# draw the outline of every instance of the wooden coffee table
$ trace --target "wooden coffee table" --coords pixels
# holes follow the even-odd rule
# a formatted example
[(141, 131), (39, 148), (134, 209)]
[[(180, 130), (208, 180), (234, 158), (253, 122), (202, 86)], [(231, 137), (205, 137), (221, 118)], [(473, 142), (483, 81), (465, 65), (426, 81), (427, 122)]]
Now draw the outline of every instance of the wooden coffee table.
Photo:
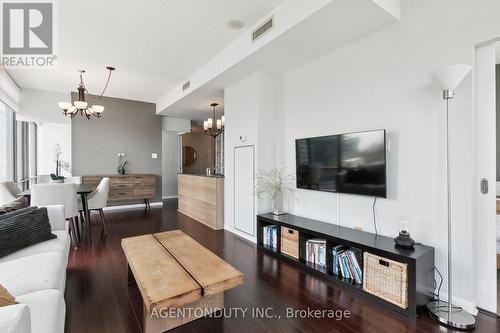
[(122, 247), (128, 262), (129, 272), (129, 282), (136, 283), (143, 299), (143, 333), (164, 332), (224, 308), (224, 291), (243, 284), (243, 274), (180, 230), (164, 232), (122, 239)]

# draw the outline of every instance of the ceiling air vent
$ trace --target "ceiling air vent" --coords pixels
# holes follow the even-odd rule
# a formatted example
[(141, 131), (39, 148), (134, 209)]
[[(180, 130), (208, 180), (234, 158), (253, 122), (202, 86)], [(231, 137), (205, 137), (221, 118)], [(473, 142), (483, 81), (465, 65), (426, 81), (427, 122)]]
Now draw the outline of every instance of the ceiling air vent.
[(273, 28), (274, 24), (274, 19), (275, 18), (271, 17), (264, 23), (262, 25), (252, 32), (252, 41), (254, 41), (258, 39)]
[(185, 82), (182, 86), (183, 91), (184, 91), (190, 87), (190, 81), (186, 81), (188, 82)]

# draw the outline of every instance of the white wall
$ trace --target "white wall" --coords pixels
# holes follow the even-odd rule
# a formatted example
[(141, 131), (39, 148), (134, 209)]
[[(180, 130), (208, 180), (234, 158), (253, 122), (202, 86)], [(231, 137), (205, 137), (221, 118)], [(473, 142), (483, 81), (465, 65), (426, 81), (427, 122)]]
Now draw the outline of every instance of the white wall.
[[(283, 74), (280, 85), (276, 127), (277, 137), (276, 155), (282, 159), (276, 165), (283, 164), (291, 170), (295, 168), (294, 139), (304, 137), (385, 128), (391, 142), (391, 151), (388, 156), (389, 199), (378, 201), (377, 208), (379, 233), (394, 236), (398, 229), (397, 218), (405, 213), (413, 219), (412, 233), (416, 241), (436, 247), (436, 267), (446, 276), (446, 235), (447, 227), (446, 210), (444, 112), (445, 105), (440, 91), (430, 83), (427, 75), (431, 70), (446, 65), (460, 63), (473, 64), (474, 44), (500, 36), (500, 1), (444, 0), (401, 0), (403, 21)], [(452, 200), (455, 302), (464, 306), (470, 311), (475, 310), (476, 291), (472, 281), (481, 278), (480, 272), (475, 273), (474, 259), (474, 224), (473, 193), (477, 190), (472, 153), (474, 148), (472, 75), (465, 79), (451, 104)], [(349, 195), (340, 195), (340, 211), (337, 205), (338, 195), (297, 189), (298, 201), (289, 208), (292, 213), (346, 226), (361, 226), (364, 230), (373, 231), (371, 208), (372, 198)], [(249, 142), (258, 142), (255, 115), (256, 107), (251, 104), (251, 97), (257, 86), (250, 82), (256, 78), (250, 77), (225, 89), (228, 148), (226, 152), (230, 156), (238, 133), (248, 133)], [(226, 171), (226, 182), (231, 185), (231, 171)], [(446, 285), (442, 285), (442, 296), (446, 299)], [(226, 169), (230, 168), (230, 158), (226, 163)]]
[[(389, 199), (378, 202), (379, 231), (384, 234), (396, 235), (398, 215), (407, 214), (413, 218), (413, 233), (415, 240), (436, 247), (436, 265), (443, 274), (446, 269), (446, 217), (444, 151), (444, 104), (441, 98), (441, 92), (430, 84), (426, 74), (439, 66), (457, 63), (473, 64), (473, 45), (500, 34), (500, 22), (498, 18), (500, 1), (435, 1), (402, 1), (402, 22), (287, 73), (283, 77), (283, 94), (285, 153), (284, 164), (289, 167), (295, 166), (294, 138), (380, 128), (387, 128), (393, 151), (388, 154)], [(469, 282), (476, 278), (473, 267), (474, 251), (471, 237), (474, 233), (473, 214), (473, 166), (470, 153), (473, 148), (472, 75), (459, 88), (450, 114), (452, 143), (453, 233), (455, 295), (474, 306), (476, 292)], [(290, 209), (294, 213), (335, 223), (336, 214), (336, 195), (297, 190), (298, 204)], [(362, 226), (364, 230), (373, 231), (370, 198), (341, 195), (340, 223), (349, 226)]]
[(170, 117), (162, 117), (162, 130), (165, 131), (183, 133), (190, 132), (191, 130), (191, 120), (187, 119), (176, 118)]
[[(225, 89), (225, 119), (226, 123), (225, 132), (225, 228), (234, 231), (234, 210), (238, 208), (234, 206), (234, 147), (253, 145), (255, 154), (254, 167), (256, 173), (260, 170), (268, 170), (276, 166), (276, 136), (278, 97), (278, 90), (277, 79), (274, 75), (263, 73), (256, 73)], [(266, 200), (255, 198), (254, 202), (248, 202), (249, 206), (254, 204), (254, 212), (261, 213), (269, 211), (271, 207), (270, 203)], [(241, 235), (255, 241), (255, 230), (253, 235)], [(239, 138), (243, 136), (244, 140)]]
[[(32, 89), (22, 89), (20, 96), (20, 106), (16, 119), (36, 122), (38, 126), (37, 133), (38, 144), (37, 145), (37, 173), (41, 175), (49, 174), (55, 172), (55, 164), (53, 154), (54, 148), (57, 143), (61, 145), (63, 153), (61, 158), (65, 161), (71, 163), (71, 122), (70, 118), (63, 115), (56, 102), (71, 100), (70, 94), (44, 91)], [(62, 175), (69, 175), (67, 172), (63, 171)]]

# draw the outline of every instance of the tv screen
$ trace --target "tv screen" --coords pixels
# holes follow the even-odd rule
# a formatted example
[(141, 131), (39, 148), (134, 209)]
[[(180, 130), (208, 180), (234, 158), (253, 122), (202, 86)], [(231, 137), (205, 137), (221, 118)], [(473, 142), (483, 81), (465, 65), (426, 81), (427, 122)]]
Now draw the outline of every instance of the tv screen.
[(387, 198), (386, 169), (386, 130), (371, 131), (301, 139), (296, 139), (296, 166), (297, 188), (331, 192), (355, 194)]

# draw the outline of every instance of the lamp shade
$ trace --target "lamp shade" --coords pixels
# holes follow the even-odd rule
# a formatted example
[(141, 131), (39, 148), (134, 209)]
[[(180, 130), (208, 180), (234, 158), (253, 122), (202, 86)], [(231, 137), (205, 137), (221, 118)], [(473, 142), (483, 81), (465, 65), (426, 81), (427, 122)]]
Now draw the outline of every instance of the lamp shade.
[(74, 106), (81, 110), (82, 110), (86, 109), (88, 104), (86, 103), (88, 102), (82, 101), (75, 101), (74, 104)]
[(439, 87), (443, 90), (452, 90), (457, 88), (464, 78), (468, 75), (471, 70), (471, 66), (469, 65), (459, 64), (461, 65), (452, 65), (443, 67), (439, 69), (435, 70), (429, 74), (429, 77), (434, 84)]
[(72, 104), (68, 102), (58, 102), (58, 106), (63, 110), (68, 110), (71, 106), (72, 108)]
[(92, 107), (94, 112), (96, 112), (98, 114), (102, 113), (104, 110), (104, 106), (98, 105), (93, 105), (93, 107)]

